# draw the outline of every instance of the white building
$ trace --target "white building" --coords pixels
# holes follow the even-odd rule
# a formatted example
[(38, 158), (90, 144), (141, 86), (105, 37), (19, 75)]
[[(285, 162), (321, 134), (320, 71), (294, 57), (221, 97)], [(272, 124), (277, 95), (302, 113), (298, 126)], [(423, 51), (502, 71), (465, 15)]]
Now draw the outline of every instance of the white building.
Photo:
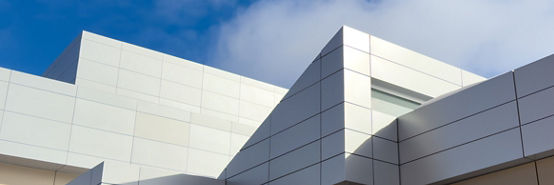
[(121, 184), (220, 184), (239, 185), (262, 184), (308, 184), (320, 185), (343, 184), (406, 185), (455, 183), (464, 184), (554, 184), (547, 172), (554, 169), (554, 159), (545, 158), (553, 154), (552, 134), (554, 123), (550, 121), (554, 106), (553, 78), (554, 62), (550, 57), (488, 80), (479, 76), (351, 28), (343, 27), (329, 42), (289, 90), (203, 65), (87, 32), (77, 37), (41, 77), (4, 69), (0, 71), (0, 105), (2, 120), (0, 124), (0, 184), (70, 184), (74, 185)]

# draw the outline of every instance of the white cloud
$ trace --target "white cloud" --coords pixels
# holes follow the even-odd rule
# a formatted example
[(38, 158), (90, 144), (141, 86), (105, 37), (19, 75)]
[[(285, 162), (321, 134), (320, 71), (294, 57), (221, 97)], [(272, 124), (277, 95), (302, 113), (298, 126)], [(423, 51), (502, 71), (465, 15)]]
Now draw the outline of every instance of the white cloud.
[(451, 1), (437, 0), (399, 0), (377, 1), (353, 0), (261, 0), (241, 11), (230, 21), (220, 25), (213, 57), (209, 62), (213, 65), (258, 79), (286, 87), (290, 86), (323, 46), (342, 25), (348, 25), (419, 52), (446, 62), (488, 77), (507, 71), (550, 54), (554, 52), (554, 2), (546, 0), (518, 1), (514, 0), (455, 0)]

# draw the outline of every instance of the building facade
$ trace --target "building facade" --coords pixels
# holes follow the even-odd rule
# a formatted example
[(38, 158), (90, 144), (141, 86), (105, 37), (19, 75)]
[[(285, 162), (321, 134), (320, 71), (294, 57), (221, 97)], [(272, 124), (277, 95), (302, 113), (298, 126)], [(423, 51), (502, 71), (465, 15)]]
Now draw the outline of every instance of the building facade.
[(354, 29), (344, 25), (328, 43), (289, 90), (252, 79), (84, 31), (64, 51), (41, 77), (5, 69), (0, 69), (0, 106), (2, 117), (0, 124), (0, 184), (65, 184), (78, 185), (119, 184), (204, 184), (208, 185), (295, 184), (319, 185), (348, 184), (392, 185), (447, 184), (554, 184), (548, 172), (554, 169), (552, 134), (554, 124), (550, 119), (554, 111), (553, 85), (554, 57), (548, 57), (491, 79), (487, 79)]

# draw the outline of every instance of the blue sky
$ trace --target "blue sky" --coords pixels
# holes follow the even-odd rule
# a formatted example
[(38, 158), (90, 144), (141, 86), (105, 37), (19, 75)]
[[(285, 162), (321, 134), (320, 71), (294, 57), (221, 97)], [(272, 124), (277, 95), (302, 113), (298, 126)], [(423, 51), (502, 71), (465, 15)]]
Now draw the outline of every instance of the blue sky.
[(41, 74), (63, 50), (83, 29), (113, 38), (205, 64), (209, 51), (208, 46), (212, 41), (209, 36), (215, 26), (232, 18), (235, 13), (243, 7), (249, 5), (251, 1), (202, 0), (194, 1), (138, 1), (122, 0), (114, 1), (110, 0), (88, 1), (60, 0), (40, 0), (8, 1), (0, 0), (0, 66), (35, 74)]
[(120, 40), (233, 72), (284, 87), (289, 87), (341, 25), (348, 25), (461, 68), (489, 77), (502, 73), (554, 53), (554, 2), (547, 0), (514, 1), (486, 0), (312, 0), (167, 0), (149, 1), (113, 0), (84, 1), (64, 0), (26, 0), (22, 1), (0, 0), (0, 66), (39, 75), (83, 29)]

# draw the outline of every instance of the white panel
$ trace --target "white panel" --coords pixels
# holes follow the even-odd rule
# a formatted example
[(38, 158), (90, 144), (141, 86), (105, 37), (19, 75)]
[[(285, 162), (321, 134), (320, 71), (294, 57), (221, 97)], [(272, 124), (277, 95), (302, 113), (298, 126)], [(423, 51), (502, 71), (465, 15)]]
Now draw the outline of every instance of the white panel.
[(5, 112), (3, 116), (3, 121), (0, 134), (0, 138), (16, 142), (45, 147), (63, 150), (67, 150), (67, 145), (69, 138), (70, 128), (70, 124), (56, 122), (37, 118), (31, 117), (9, 112)]
[(135, 116), (135, 111), (129, 110), (94, 102), (80, 99), (77, 99), (74, 116), (73, 122), (79, 125), (106, 130), (117, 132), (125, 134), (132, 134), (133, 132)]
[(7, 82), (0, 82), (0, 109), (4, 109), (5, 108), (5, 104), (7, 96), (8, 84)]
[(160, 104), (163, 105), (173, 108), (175, 108), (189, 112), (195, 113), (199, 113), (201, 112), (201, 108), (200, 107), (187, 104), (181, 103), (175, 101), (169, 100), (162, 98), (160, 98)]
[(271, 134), (275, 133), (312, 116), (320, 111), (320, 85), (315, 85), (303, 91), (280, 103), (274, 110), (272, 114), (272, 119)]
[(78, 87), (77, 91), (79, 91), (79, 88), (86, 88), (93, 89), (96, 91), (114, 94), (116, 93), (116, 88), (115, 84), (114, 86), (107, 85), (82, 78), (76, 78), (75, 83)]
[(42, 77), (29, 74), (15, 71), (13, 71), (10, 80), (11, 82), (44, 90), (51, 91), (71, 96), (74, 96), (76, 93), (76, 89), (74, 85), (59, 81)]
[(230, 150), (230, 143), (231, 133), (219, 130), (209, 128), (195, 125), (191, 125), (190, 136), (190, 146), (196, 148), (205, 150), (224, 154), (228, 154)]
[(256, 104), (250, 103), (241, 100), (240, 105), (240, 111), (239, 116), (247, 118), (252, 120), (263, 121), (272, 110), (272, 108)]
[(391, 140), (395, 141), (398, 139), (397, 136), (397, 130), (396, 117), (377, 111), (373, 109), (371, 112), (372, 126), (372, 134), (378, 136)]
[(342, 30), (344, 35), (343, 40), (344, 44), (365, 52), (368, 53), (370, 52), (370, 35), (366, 33), (347, 26), (343, 26)]
[(139, 138), (135, 138), (133, 144), (132, 163), (151, 165), (149, 166), (156, 166), (171, 169), (183, 171), (187, 168), (187, 148), (174, 145)]
[(149, 49), (142, 47), (126, 43), (122, 43), (122, 49), (128, 51), (129, 51), (149, 57), (159, 60), (162, 60), (164, 55), (161, 53), (160, 52)]
[(243, 135), (248, 136), (252, 135), (255, 131), (257, 127), (243, 124), (241, 123), (233, 123), (232, 126), (232, 132), (235, 133)]
[(344, 70), (344, 100), (360, 106), (367, 107), (367, 108), (371, 107), (371, 79), (369, 76), (365, 76), (348, 70)]
[(214, 93), (210, 92), (203, 92), (202, 97), (202, 107), (227, 113), (235, 115), (238, 115), (239, 105), (239, 100), (234, 98), (229, 97)]
[(193, 174), (211, 177), (217, 178), (221, 173), (226, 166), (230, 159), (230, 156), (222, 155), (214, 153), (191, 149), (189, 149), (188, 167), (187, 172), (189, 174)]
[(345, 114), (344, 127), (347, 128), (368, 134), (372, 134), (371, 115), (371, 110), (370, 110), (366, 108), (355, 105), (348, 103), (344, 103), (345, 109)]
[(344, 151), (351, 153), (354, 153), (363, 156), (368, 157), (372, 157), (372, 149), (373, 151), (372, 144), (372, 139), (371, 135), (367, 134), (361, 133), (347, 129), (345, 129), (344, 132)]
[(471, 85), (487, 80), (486, 78), (480, 76), (467, 71), (462, 70), (462, 83), (464, 87), (467, 86)]
[(193, 63), (191, 62), (186, 61), (182, 62), (164, 62), (163, 67), (162, 77), (163, 79), (194, 87), (198, 88), (202, 88), (203, 73), (201, 65), (199, 70), (198, 67), (189, 67), (186, 63)]
[[(116, 86), (118, 77), (118, 68), (113, 66), (103, 64), (95, 62), (85, 59), (81, 59), (78, 65), (77, 78), (83, 78), (91, 81), (100, 83), (106, 85), (112, 86)], [(81, 85), (79, 82), (75, 84)]]
[(274, 105), (274, 93), (265, 89), (259, 88), (255, 86), (250, 85), (246, 85), (243, 81), (240, 87), (240, 99), (244, 101), (248, 101), (254, 103), (262, 105), (269, 107), (273, 107)]
[(139, 92), (144, 93), (151, 95), (157, 96), (159, 95), (160, 87), (160, 79), (145, 75), (129, 71), (124, 70), (120, 70), (119, 73), (118, 87), (120, 87)]
[(204, 70), (205, 74), (209, 74), (217, 76), (221, 78), (235, 81), (239, 82), (241, 77), (241, 76), (236, 74), (219, 69), (213, 67), (207, 66), (204, 65)]
[(73, 152), (86, 154), (124, 161), (129, 161), (131, 155), (132, 137), (124, 135), (92, 129), (82, 127), (73, 125), (71, 132), (71, 139), (69, 149), (70, 152)]
[(106, 183), (115, 184), (124, 184), (129, 185), (135, 183), (139, 180), (139, 167), (135, 165), (131, 165), (127, 163), (124, 163), (112, 161), (105, 161), (104, 164), (102, 179), (102, 182)]
[(5, 81), (9, 81), (10, 76), (12, 71), (8, 69), (0, 67), (0, 80)]
[(371, 36), (371, 53), (378, 56), (394, 62), (425, 73), (430, 74), (441, 79), (446, 80), (450, 82), (461, 86), (461, 70), (455, 67), (439, 61), (421, 54), (399, 46), (376, 37)]
[(83, 30), (81, 35), (83, 40), (82, 42), (84, 42), (84, 39), (86, 39), (90, 41), (92, 41), (103, 44), (119, 48), (121, 45), (121, 41), (120, 41), (113, 39), (100, 35)]
[(301, 123), (283, 131), (271, 137), (271, 153), (270, 157), (273, 158), (285, 153), (291, 150), (316, 140), (320, 138), (320, 116), (315, 116)]
[(240, 82), (235, 80), (227, 79), (222, 77), (207, 73), (204, 74), (203, 89), (204, 89), (209, 91), (218, 93), (237, 98), (239, 97), (240, 89)]
[[(375, 56), (371, 56), (371, 73), (373, 77), (386, 82), (397, 85), (404, 88), (424, 94), (432, 97), (436, 97), (451, 91), (459, 88), (460, 86), (440, 79), (418, 71), (399, 65)], [(458, 78), (460, 72), (458, 70)]]
[(129, 109), (135, 109), (137, 105), (137, 100), (133, 99), (102, 91), (99, 91), (93, 88), (79, 86), (77, 93), (77, 97), (83, 99), (90, 100), (101, 103)]
[(174, 119), (182, 121), (190, 122), (191, 118), (191, 114), (190, 112), (171, 107), (166, 106), (155, 103), (147, 102), (138, 102), (137, 109), (138, 112), (150, 113), (151, 114), (157, 115), (163, 117)]
[(364, 52), (348, 47), (344, 47), (344, 68), (346, 68), (357, 72), (368, 76), (370, 75), (370, 57), (369, 53)]
[(32, 159), (59, 164), (64, 164), (68, 152), (61, 150), (57, 150), (34, 146), (11, 142), (10, 141), (0, 140), (0, 153), (4, 155), (8, 155), (15, 156), (23, 158)]
[(249, 138), (250, 137), (238, 134), (231, 134), (231, 144), (230, 153), (231, 155), (235, 155), (238, 151), (239, 152), (242, 147), (247, 141)]
[(200, 106), (201, 100), (201, 93), (202, 95), (201, 89), (175, 83), (163, 80), (161, 83), (161, 88), (160, 95), (161, 97), (184, 103), (196, 106)]
[(247, 85), (262, 89), (268, 91), (273, 92), (275, 88), (279, 87), (269, 83), (267, 83), (254, 79), (242, 76), (241, 76), (240, 80), (242, 85)]
[(102, 44), (92, 41), (84, 39), (81, 42), (80, 50), (80, 54), (79, 57), (80, 57), (92, 60), (98, 62), (114, 66), (118, 66), (119, 65), (120, 55), (120, 48), (118, 47), (111, 46)]
[(217, 129), (227, 131), (231, 131), (232, 126), (232, 122), (231, 121), (210, 116), (203, 114), (192, 113), (191, 116), (191, 123)]
[(70, 165), (76, 167), (89, 169), (105, 161), (113, 161), (102, 157), (97, 157), (89, 155), (77, 154), (78, 153), (69, 152), (67, 156), (67, 165)]
[(75, 98), (55, 93), (48, 92), (25, 87), (13, 84), (9, 85), (8, 100), (6, 105), (6, 109), (9, 110), (41, 117), (65, 122), (71, 122), (72, 117)]
[(143, 113), (138, 113), (136, 117), (134, 135), (140, 137), (160, 141), (173, 144), (185, 146), (189, 144), (189, 124), (185, 122), (180, 121)]

